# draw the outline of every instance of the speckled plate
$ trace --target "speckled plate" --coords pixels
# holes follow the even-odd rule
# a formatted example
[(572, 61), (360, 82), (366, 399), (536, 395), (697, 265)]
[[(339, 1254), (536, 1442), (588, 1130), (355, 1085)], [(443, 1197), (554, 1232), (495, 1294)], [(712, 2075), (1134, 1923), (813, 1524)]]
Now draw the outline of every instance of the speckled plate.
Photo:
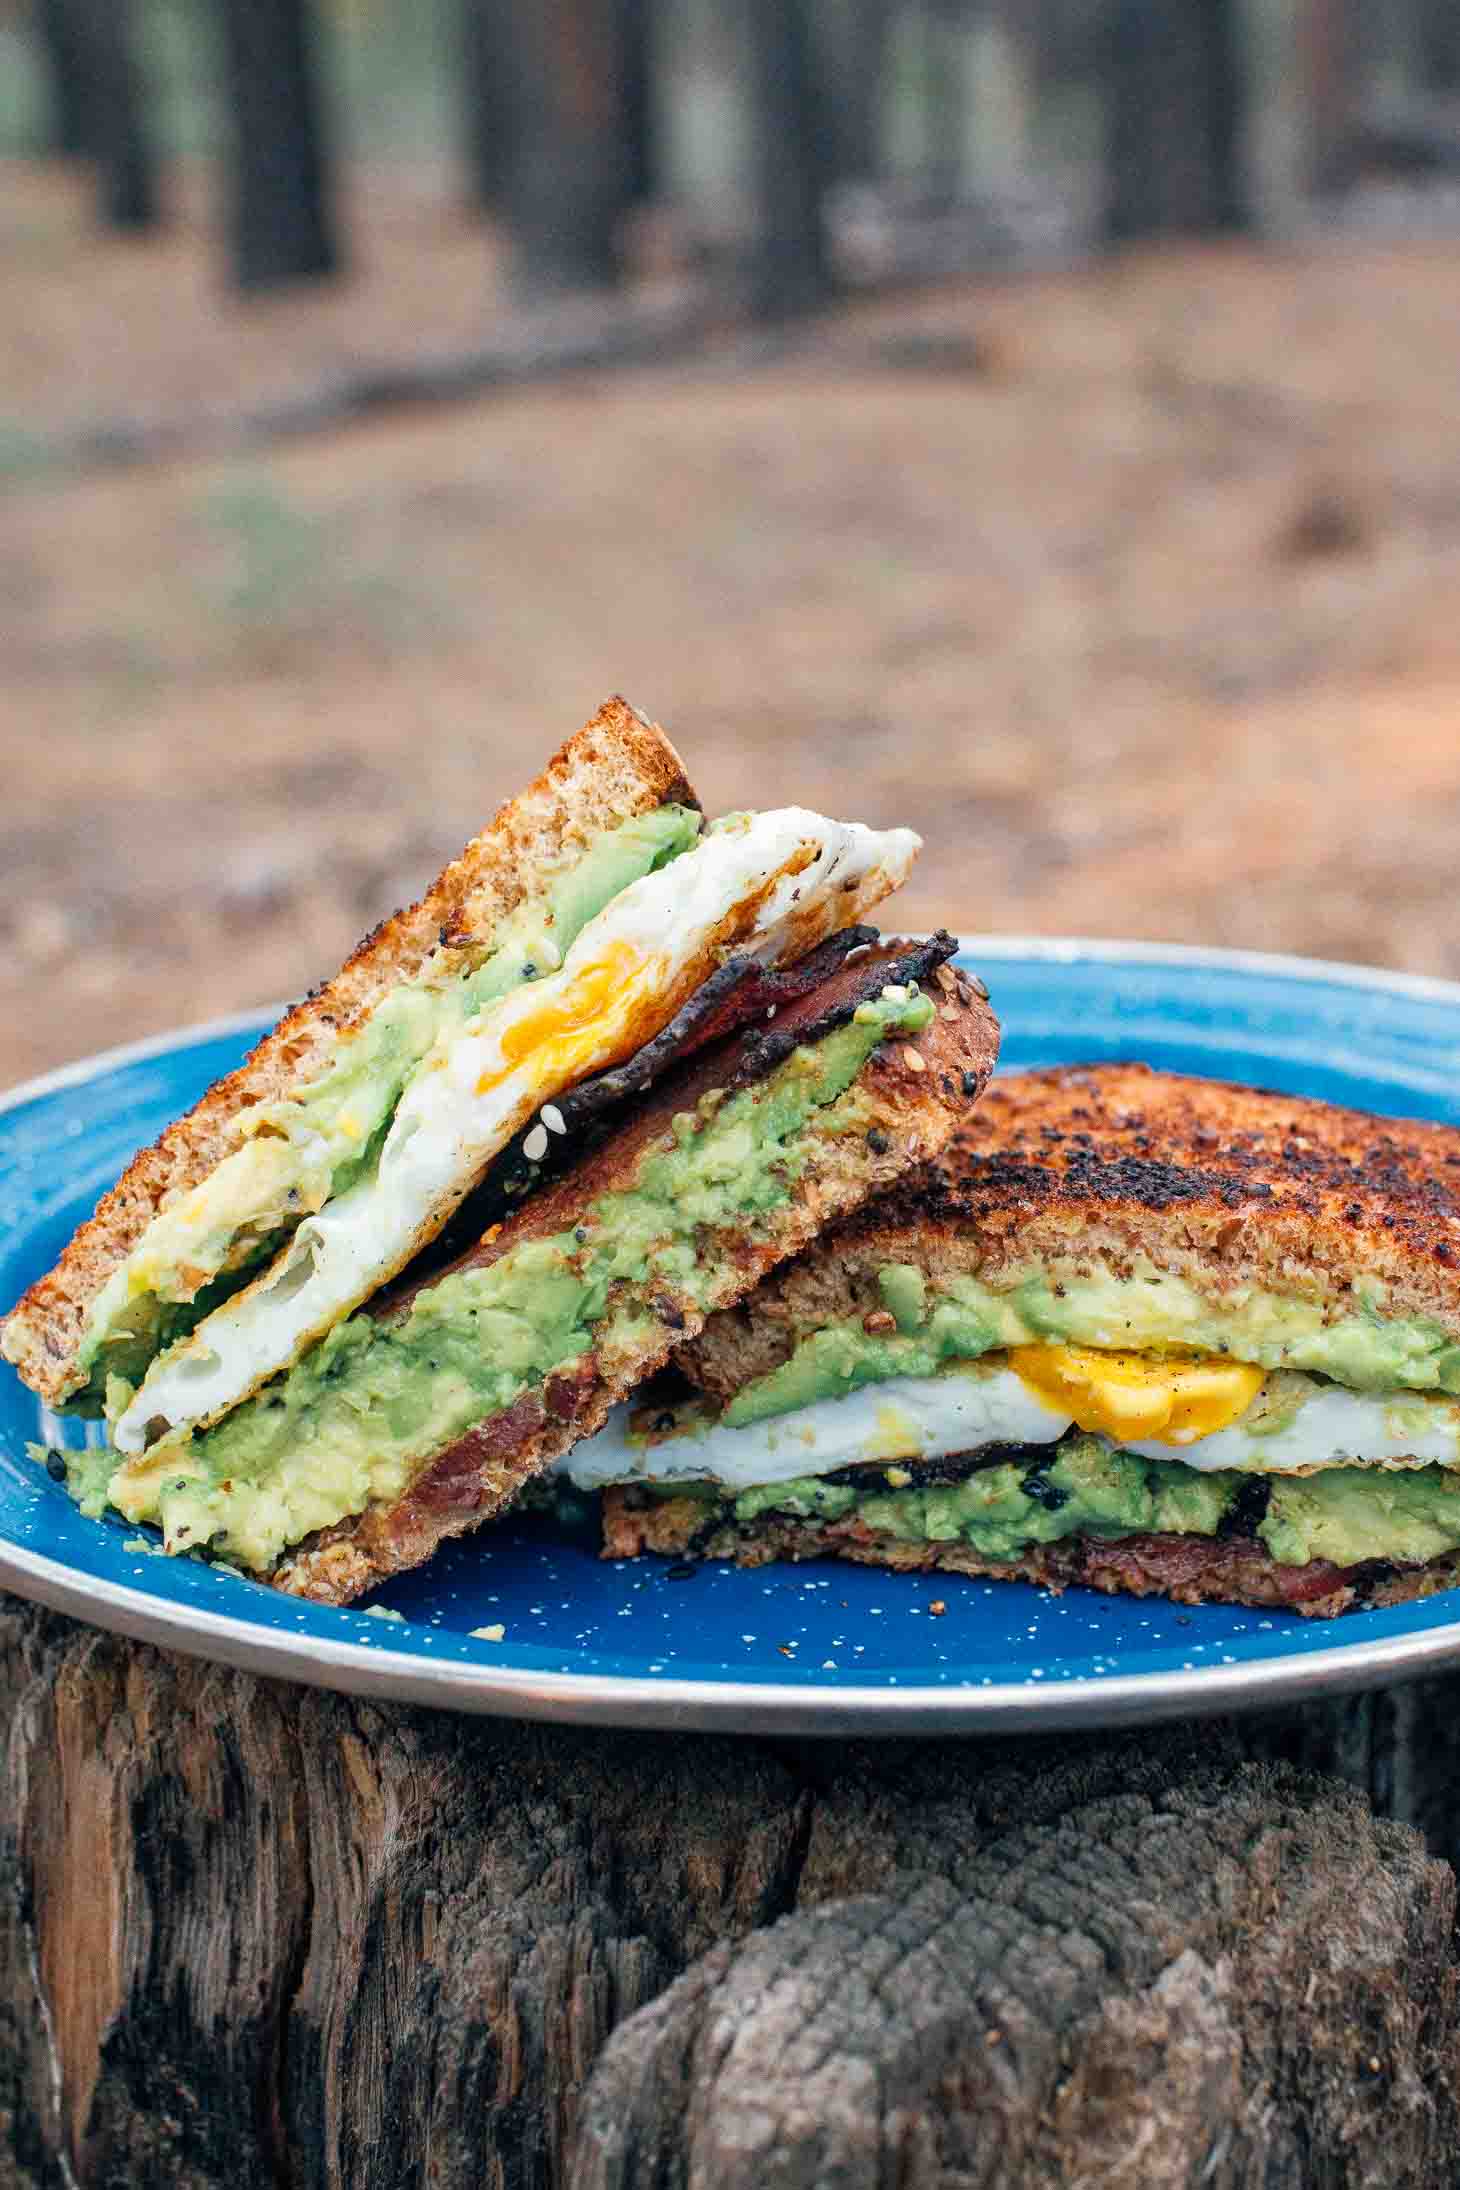
[[(488, 1528), (379, 1592), (369, 1610), (316, 1608), (195, 1563), (157, 1556), (145, 1531), (86, 1520), (24, 1454), (27, 1439), (73, 1437), (0, 1365), (0, 1585), (108, 1629), (276, 1676), (473, 1711), (630, 1725), (838, 1733), (987, 1730), (1122, 1721), (1266, 1705), (1303, 1694), (1372, 1686), (1460, 1659), (1460, 1592), (1333, 1622), (1107, 1598), (1075, 1589), (1056, 1600), (1030, 1586), (873, 1572), (848, 1566), (703, 1567), (682, 1581), (663, 1560), (611, 1564), (538, 1524)], [(1460, 985), (1306, 961), (1130, 944), (973, 938), (963, 958), (986, 975), (1005, 1030), (1003, 1069), (1115, 1056), (1460, 1124)], [(0, 1097), (0, 1302), (7, 1303), (46, 1266), (131, 1154), (235, 1062), (274, 1014), (257, 1013), (107, 1054)]]

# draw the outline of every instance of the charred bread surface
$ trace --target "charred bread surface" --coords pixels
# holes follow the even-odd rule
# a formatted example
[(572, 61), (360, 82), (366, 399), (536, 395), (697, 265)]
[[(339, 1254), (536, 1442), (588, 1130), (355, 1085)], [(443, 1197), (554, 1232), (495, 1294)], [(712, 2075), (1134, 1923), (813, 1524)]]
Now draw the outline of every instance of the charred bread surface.
[(791, 1352), (794, 1331), (877, 1307), (876, 1270), (887, 1263), (914, 1262), (931, 1280), (962, 1273), (1003, 1288), (1030, 1270), (1056, 1266), (1076, 1277), (1100, 1266), (1123, 1278), (1141, 1258), (1215, 1299), (1245, 1285), (1295, 1293), (1349, 1312), (1354, 1283), (1383, 1282), (1386, 1315), (1428, 1318), (1460, 1340), (1460, 1132), (1446, 1126), (1372, 1116), (1316, 1101), (1154, 1071), (1140, 1064), (1101, 1063), (1024, 1073), (995, 1083), (940, 1157), (777, 1272), (752, 1300), (710, 1322), (681, 1358), (690, 1381), (722, 1400), (778, 1366)]

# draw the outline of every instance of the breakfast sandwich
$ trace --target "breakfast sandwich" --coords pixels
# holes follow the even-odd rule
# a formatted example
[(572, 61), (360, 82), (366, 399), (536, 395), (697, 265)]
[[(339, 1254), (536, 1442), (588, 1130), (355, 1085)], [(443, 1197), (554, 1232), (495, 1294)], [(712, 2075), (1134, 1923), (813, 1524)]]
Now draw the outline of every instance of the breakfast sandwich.
[(168, 1551), (205, 1550), (288, 1589), (340, 1602), (486, 1517), (777, 1261), (943, 1146), (993, 1068), (997, 1028), (980, 997), (941, 1011), (923, 988), (954, 944), (883, 945), (859, 917), (905, 877), (919, 840), (788, 808), (704, 822), (669, 741), (621, 701), (610, 702), (407, 913), (398, 915), (129, 1170), (3, 1325), (3, 1351), (50, 1406), (104, 1417), (103, 1441), (53, 1457), (85, 1510), (159, 1525)]
[(565, 1481), (602, 1494), (605, 1552), (760, 1561), (835, 1556), (873, 1564), (1330, 1614), (1422, 1596), (1460, 1581), (1460, 1132), (1117, 1063), (1031, 1072), (997, 1083), (937, 1161), (823, 1236), (678, 1350), (674, 1371), (561, 1464)]

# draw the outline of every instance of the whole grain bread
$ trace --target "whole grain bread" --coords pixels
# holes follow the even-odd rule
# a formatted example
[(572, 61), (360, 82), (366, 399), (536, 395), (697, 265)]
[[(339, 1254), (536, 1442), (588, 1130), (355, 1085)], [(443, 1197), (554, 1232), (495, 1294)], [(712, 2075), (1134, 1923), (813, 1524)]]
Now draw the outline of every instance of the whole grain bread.
[(1447, 1553), (1421, 1565), (1401, 1566), (1376, 1561), (1344, 1570), (1323, 1561), (1283, 1569), (1260, 1543), (1247, 1539), (1146, 1536), (1111, 1539), (1072, 1537), (1050, 1544), (1032, 1544), (1014, 1561), (993, 1561), (965, 1542), (907, 1541), (856, 1525), (840, 1526), (774, 1513), (738, 1524), (729, 1505), (706, 1510), (704, 1500), (687, 1496), (641, 1503), (624, 1487), (603, 1492), (603, 1556), (616, 1560), (651, 1552), (676, 1559), (730, 1560), (745, 1566), (833, 1557), (888, 1569), (1029, 1582), (1057, 1594), (1076, 1584), (1108, 1594), (1159, 1595), (1178, 1603), (1222, 1602), (1328, 1618), (1356, 1609), (1397, 1605), (1450, 1589), (1460, 1582), (1460, 1553)]
[[(270, 1577), (282, 1589), (321, 1601), (344, 1603), (391, 1574), (422, 1562), (441, 1541), (472, 1528), (502, 1509), (527, 1481), (603, 1424), (610, 1407), (663, 1365), (678, 1340), (700, 1329), (707, 1307), (686, 1288), (661, 1275), (617, 1285), (611, 1328), (597, 1350), (431, 1460), (397, 1501), (377, 1506), (299, 1546)], [(748, 1226), (702, 1231), (696, 1250), (701, 1271), (710, 1271), (709, 1308), (730, 1304), (826, 1227), (939, 1152), (982, 1091), (996, 1061), (999, 1026), (983, 1000), (967, 988), (918, 1035), (881, 1042), (849, 1091), (831, 1105), (807, 1134), (808, 1157), (786, 1202)], [(539, 1192), (463, 1261), (492, 1262), (527, 1239), (561, 1234), (604, 1194), (631, 1190), (643, 1166), (672, 1139), (672, 1120), (749, 1069), (758, 1078), (760, 1041), (751, 1029), (693, 1058), (645, 1097), (628, 1126), (555, 1183)], [(895, 976), (897, 945), (883, 945), (873, 957), (888, 956), (887, 978)], [(405, 1301), (386, 1302), (379, 1313), (400, 1313)], [(813, 998), (789, 1008), (815, 1016)]]
[(679, 1357), (690, 1379), (722, 1400), (781, 1364), (803, 1330), (879, 1308), (877, 1269), (890, 1262), (915, 1263), (931, 1280), (962, 1273), (1006, 1289), (1036, 1269), (1070, 1280), (1100, 1269), (1124, 1277), (1143, 1262), (1180, 1277), (1216, 1302), (1240, 1287), (1255, 1286), (1316, 1302), (1333, 1318), (1355, 1312), (1354, 1288), (1381, 1283), (1383, 1314), (1430, 1319), (1460, 1341), (1460, 1131), (1437, 1124), (1381, 1118), (1317, 1101), (1160, 1072), (1132, 1063), (1103, 1063), (1017, 1074), (996, 1082), (939, 1159), (787, 1265), (733, 1312), (714, 1318)]
[(463, 968), (481, 960), (498, 925), (515, 910), (541, 874), (609, 828), (667, 802), (698, 806), (677, 752), (662, 731), (621, 698), (615, 696), (555, 754), (537, 778), (504, 806), (413, 907), (395, 913), (363, 940), (335, 977), (284, 1016), (239, 1068), (208, 1090), (195, 1107), (140, 1153), (68, 1245), (55, 1268), (31, 1287), (0, 1327), (0, 1349), (30, 1386), (52, 1405), (63, 1401), (83, 1381), (76, 1360), (91, 1302), (170, 1196), (198, 1185), (237, 1144), (230, 1127), (240, 1112), (321, 1076), (376, 1004), (395, 984), (416, 974), (433, 951), (459, 954)]

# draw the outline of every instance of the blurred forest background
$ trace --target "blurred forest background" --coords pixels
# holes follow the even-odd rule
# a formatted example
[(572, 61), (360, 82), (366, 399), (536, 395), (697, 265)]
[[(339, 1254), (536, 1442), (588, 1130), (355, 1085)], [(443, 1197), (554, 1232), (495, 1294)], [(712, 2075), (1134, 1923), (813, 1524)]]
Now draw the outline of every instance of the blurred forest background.
[(107, 1043), (302, 989), (431, 874), (610, 689), (623, 689), (676, 735), (707, 806), (793, 799), (922, 829), (929, 843), (900, 917), (973, 929), (1120, 934), (1322, 952), (1460, 974), (1454, 872), (1460, 781), (1460, 0), (415, 0), (0, 0), (0, 873), (0, 1084)]

